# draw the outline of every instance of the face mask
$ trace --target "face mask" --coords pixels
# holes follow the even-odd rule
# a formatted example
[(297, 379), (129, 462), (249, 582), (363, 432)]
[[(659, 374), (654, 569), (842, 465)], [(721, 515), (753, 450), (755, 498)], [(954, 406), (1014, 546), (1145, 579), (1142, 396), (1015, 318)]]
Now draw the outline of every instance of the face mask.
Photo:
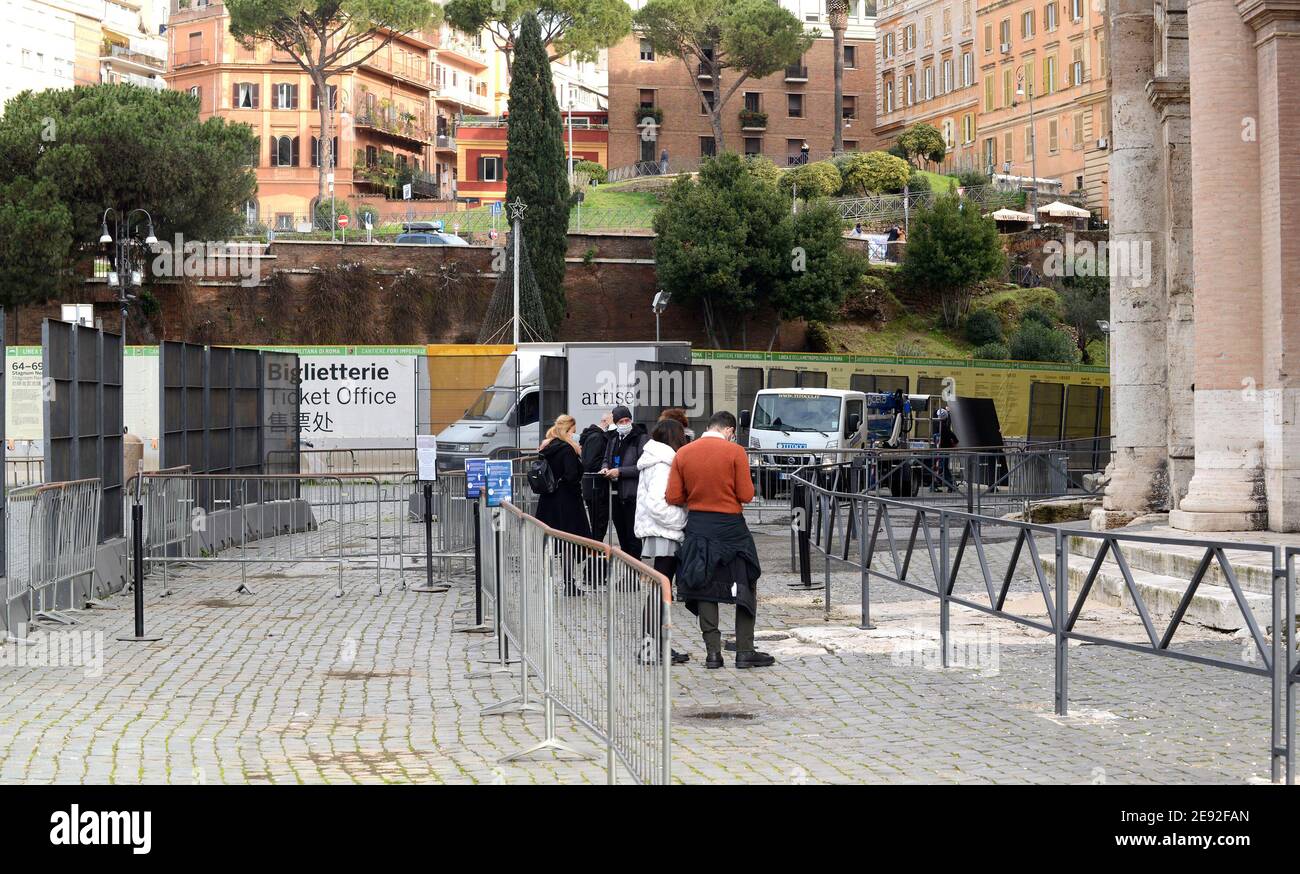
[(632, 428), (632, 424), (620, 424), (615, 427), (620, 436), (625, 437), (629, 434)]

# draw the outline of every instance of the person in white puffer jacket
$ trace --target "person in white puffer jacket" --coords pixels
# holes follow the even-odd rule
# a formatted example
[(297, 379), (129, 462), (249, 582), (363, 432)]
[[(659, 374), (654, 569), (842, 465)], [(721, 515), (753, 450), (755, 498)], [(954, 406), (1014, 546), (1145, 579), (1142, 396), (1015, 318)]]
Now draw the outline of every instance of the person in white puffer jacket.
[[(676, 420), (664, 419), (656, 424), (650, 439), (644, 445), (637, 463), (639, 481), (634, 518), (634, 534), (642, 543), (642, 559), (672, 581), (677, 565), (676, 552), (683, 538), (687, 515), (686, 508), (668, 504), (665, 497), (671, 467), (677, 451), (688, 442), (684, 429)], [(642, 660), (651, 661), (658, 650), (654, 632), (647, 618)], [(689, 655), (673, 651), (673, 662), (678, 665), (688, 660)]]

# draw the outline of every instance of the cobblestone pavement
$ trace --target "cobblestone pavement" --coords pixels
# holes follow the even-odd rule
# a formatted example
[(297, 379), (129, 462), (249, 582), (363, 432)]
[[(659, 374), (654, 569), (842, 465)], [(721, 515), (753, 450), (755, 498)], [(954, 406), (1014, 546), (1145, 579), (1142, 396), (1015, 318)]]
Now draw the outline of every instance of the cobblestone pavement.
[[(448, 595), (401, 592), (391, 584), (373, 598), (373, 572), (350, 572), (347, 596), (333, 598), (334, 576), (325, 565), (255, 567), (249, 578), (255, 595), (237, 594), (237, 565), (204, 565), (172, 570), (170, 597), (158, 597), (155, 579), (148, 588), (148, 625), (165, 639), (151, 644), (115, 641), (131, 624), (129, 595), (111, 597), (112, 610), (91, 610), (80, 630), (101, 633), (105, 656), (101, 675), (76, 667), (40, 668), (17, 665), (12, 645), (0, 670), (0, 782), (231, 783), (603, 783), (603, 759), (497, 764), (499, 758), (542, 739), (540, 714), (481, 717), (478, 710), (511, 695), (510, 678), (466, 680), (487, 638), (451, 632), (472, 615), (472, 588), (464, 581)], [(1257, 781), (1268, 778), (1269, 686), (1263, 678), (1095, 646), (1070, 648), (1070, 718), (1053, 716), (1053, 651), (1046, 638), (1001, 620), (954, 608), (954, 631), (973, 643), (975, 658), (966, 668), (935, 669), (926, 636), (937, 626), (937, 603), (916, 593), (882, 584), (872, 593), (877, 632), (857, 632), (858, 574), (835, 571), (832, 621), (823, 621), (822, 590), (790, 591), (788, 535), (780, 526), (764, 526), (758, 538), (768, 569), (760, 586), (759, 632), (779, 663), (771, 669), (706, 671), (693, 617), (675, 606), (675, 644), (693, 657), (673, 674), (674, 779), (688, 783), (1153, 783)], [(1245, 653), (1240, 639), (1189, 631), (1188, 648), (1233, 657)], [(561, 716), (559, 737), (594, 750), (581, 728)], [(1102, 611), (1086, 619), (1134, 629), (1132, 619)], [(1031, 605), (1037, 588), (1018, 582), (1012, 595)]]

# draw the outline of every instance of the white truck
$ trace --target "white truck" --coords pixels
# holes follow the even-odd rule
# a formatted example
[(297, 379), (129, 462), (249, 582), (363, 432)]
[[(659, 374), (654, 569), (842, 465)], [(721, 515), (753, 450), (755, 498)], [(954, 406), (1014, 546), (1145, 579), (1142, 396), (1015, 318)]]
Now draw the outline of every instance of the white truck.
[[(665, 362), (690, 367), (690, 345), (684, 342), (634, 343), (521, 343), (514, 356), (505, 361), (492, 385), (487, 387), (461, 418), (438, 434), (438, 470), (462, 470), (466, 457), (510, 458), (535, 451), (548, 424), (542, 425), (542, 395), (545, 391), (559, 411), (575, 416), (578, 432), (620, 404), (635, 410), (639, 402), (654, 404), (657, 398), (645, 397), (647, 386), (638, 385), (637, 362)], [(553, 418), (555, 411), (546, 411)]]
[[(774, 497), (793, 471), (804, 465), (850, 460), (850, 455), (836, 450), (866, 448), (925, 448), (927, 441), (910, 439), (916, 415), (927, 417), (931, 396), (878, 393), (822, 388), (761, 389), (755, 396), (752, 416), (748, 410), (742, 412), (740, 425), (748, 428), (748, 449), (758, 450), (759, 487), (764, 497)], [(920, 471), (910, 464), (895, 471), (895, 465), (887, 464), (879, 468), (881, 478), (895, 495), (915, 496), (920, 484)]]

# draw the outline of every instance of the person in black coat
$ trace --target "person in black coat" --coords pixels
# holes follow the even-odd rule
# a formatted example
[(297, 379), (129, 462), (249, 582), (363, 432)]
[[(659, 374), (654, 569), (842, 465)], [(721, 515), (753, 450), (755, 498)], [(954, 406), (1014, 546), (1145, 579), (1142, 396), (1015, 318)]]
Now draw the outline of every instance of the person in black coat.
[(538, 454), (546, 460), (557, 483), (555, 491), (539, 496), (536, 517), (545, 524), (560, 531), (590, 539), (592, 535), (582, 497), (581, 488), (583, 471), (579, 453), (580, 449), (574, 436), (575, 420), (567, 414), (561, 414), (548, 432)]
[[(539, 496), (536, 514), (537, 519), (553, 529), (588, 539), (592, 536), (582, 496), (583, 473), (579, 446), (574, 434), (576, 423), (572, 416), (562, 413), (548, 431), (545, 439), (539, 448), (539, 455), (546, 460), (558, 486), (553, 492)], [(561, 551), (566, 595), (583, 594), (573, 576), (574, 559), (582, 548), (567, 549), (557, 543), (557, 549)]]
[(587, 508), (593, 539), (604, 541), (608, 529), (609, 515), (609, 490), (608, 480), (598, 475), (604, 466), (608, 438), (613, 427), (612, 417), (607, 413), (601, 419), (599, 425), (591, 425), (584, 429), (579, 440), (581, 460), (583, 470), (582, 495)]
[(611, 504), (610, 513), (622, 550), (638, 560), (641, 556), (641, 544), (634, 531), (635, 512), (639, 474), (637, 463), (643, 446), (650, 439), (644, 424), (633, 424), (631, 410), (625, 406), (617, 406), (611, 413), (617, 430), (607, 440), (604, 466), (601, 472), (614, 483), (614, 496)]

